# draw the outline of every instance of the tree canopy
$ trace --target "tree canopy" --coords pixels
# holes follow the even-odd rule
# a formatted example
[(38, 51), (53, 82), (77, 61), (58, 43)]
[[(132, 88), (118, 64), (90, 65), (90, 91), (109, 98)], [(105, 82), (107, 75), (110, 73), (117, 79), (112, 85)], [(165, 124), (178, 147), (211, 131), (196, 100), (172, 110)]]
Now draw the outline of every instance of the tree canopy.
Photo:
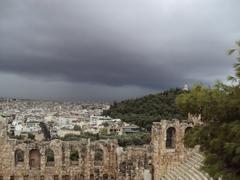
[(194, 115), (198, 115), (201, 114), (202, 119), (205, 123), (205, 125), (201, 127), (196, 127), (185, 135), (185, 144), (190, 147), (194, 147), (194, 145), (199, 144), (201, 145), (201, 150), (205, 152), (206, 158), (204, 169), (212, 176), (217, 179), (218, 177), (222, 176), (224, 180), (236, 180), (240, 179), (240, 40), (237, 43), (237, 48), (230, 50), (229, 55), (237, 51), (237, 63), (234, 64), (235, 75), (228, 78), (231, 82), (231, 83), (227, 85), (220, 82), (216, 83), (213, 87), (206, 87), (202, 85), (195, 85), (190, 92), (186, 92), (180, 95), (176, 99), (176, 105), (185, 113), (189, 112)]
[(179, 111), (176, 106), (175, 102), (175, 98), (181, 93), (182, 93), (182, 90), (178, 89), (172, 89), (156, 94), (152, 94), (141, 98), (133, 99), (126, 100), (118, 103), (114, 103), (110, 108), (108, 111), (104, 111), (103, 115), (108, 115), (114, 118), (119, 118), (128, 123), (136, 124), (140, 127), (150, 130), (152, 125), (152, 122), (160, 121), (162, 119), (172, 119), (176, 118), (178, 119), (182, 119), (186, 118), (186, 114)]

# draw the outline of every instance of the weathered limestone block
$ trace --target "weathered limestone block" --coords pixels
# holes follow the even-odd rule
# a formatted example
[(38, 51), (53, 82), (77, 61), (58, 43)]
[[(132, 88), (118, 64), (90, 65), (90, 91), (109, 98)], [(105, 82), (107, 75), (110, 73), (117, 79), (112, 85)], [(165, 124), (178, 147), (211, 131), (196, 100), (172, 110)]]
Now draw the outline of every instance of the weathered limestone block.
[(153, 155), (152, 153), (154, 174), (153, 175), (155, 179), (159, 179), (161, 176), (165, 174), (168, 169), (170, 169), (180, 162), (184, 160), (186, 157), (186, 150), (184, 146), (184, 135), (186, 130), (193, 127), (193, 122), (186, 121), (182, 122), (178, 120), (166, 121), (168, 120), (162, 120), (161, 122), (157, 122), (153, 124), (152, 129), (152, 140), (151, 145), (153, 149)]

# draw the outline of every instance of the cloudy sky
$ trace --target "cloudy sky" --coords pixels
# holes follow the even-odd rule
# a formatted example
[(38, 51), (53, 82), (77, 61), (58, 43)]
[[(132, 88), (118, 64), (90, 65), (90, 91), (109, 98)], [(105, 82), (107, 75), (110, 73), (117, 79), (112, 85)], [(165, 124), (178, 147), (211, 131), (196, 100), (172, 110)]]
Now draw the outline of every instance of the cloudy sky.
[(234, 0), (112, 0), (14, 0), (1, 0), (0, 5), (0, 96), (7, 97), (34, 98), (72, 100), (116, 100), (143, 95), (156, 92), (173, 87), (181, 87), (186, 83), (190, 85), (196, 82), (211, 84), (216, 79), (225, 80), (227, 75), (232, 73), (231, 67), (235, 58), (226, 56), (226, 50), (234, 46), (234, 42), (240, 38), (240, 0)]

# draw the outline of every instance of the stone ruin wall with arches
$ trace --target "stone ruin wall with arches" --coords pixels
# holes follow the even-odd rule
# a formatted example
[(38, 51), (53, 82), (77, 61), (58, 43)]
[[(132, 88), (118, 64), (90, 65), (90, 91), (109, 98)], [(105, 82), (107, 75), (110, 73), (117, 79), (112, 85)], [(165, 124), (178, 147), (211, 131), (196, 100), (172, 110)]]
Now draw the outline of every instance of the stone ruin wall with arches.
[(2, 129), (0, 140), (0, 180), (116, 180), (157, 180), (169, 169), (188, 157), (188, 152), (184, 146), (183, 139), (185, 131), (194, 126), (194, 122), (180, 122), (179, 120), (169, 121), (164, 120), (153, 124), (151, 137), (152, 139), (151, 144), (140, 147), (129, 147), (125, 148), (119, 147), (116, 140), (101, 140), (92, 142), (88, 140), (74, 141), (63, 141), (59, 140), (45, 141), (40, 142), (34, 141), (28, 143), (17, 140), (7, 139)]
[(157, 122), (153, 123), (152, 130), (152, 134), (151, 139), (152, 137), (151, 145), (153, 149), (152, 156), (153, 179), (158, 179), (163, 175), (170, 169), (174, 167), (186, 159), (190, 155), (191, 151), (191, 150), (184, 147), (184, 136), (186, 132), (192, 128), (195, 124), (191, 121), (181, 122), (178, 120), (169, 121), (165, 120), (160, 121), (162, 122)]

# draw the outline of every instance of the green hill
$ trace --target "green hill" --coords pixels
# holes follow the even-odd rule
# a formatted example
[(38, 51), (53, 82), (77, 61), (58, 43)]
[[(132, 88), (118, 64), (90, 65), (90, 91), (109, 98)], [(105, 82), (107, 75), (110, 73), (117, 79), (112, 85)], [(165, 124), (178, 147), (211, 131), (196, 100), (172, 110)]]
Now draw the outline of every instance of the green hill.
[(111, 106), (109, 110), (105, 111), (104, 111), (103, 115), (108, 115), (114, 118), (119, 118), (126, 122), (135, 124), (143, 128), (145, 128), (149, 130), (151, 129), (152, 122), (160, 121), (162, 119), (171, 119), (175, 118), (182, 119), (187, 117), (177, 109), (175, 102), (177, 95), (181, 94), (182, 90), (178, 89), (171, 89), (160, 93), (148, 95), (141, 98), (125, 100), (121, 102), (117, 103), (116, 102)]

